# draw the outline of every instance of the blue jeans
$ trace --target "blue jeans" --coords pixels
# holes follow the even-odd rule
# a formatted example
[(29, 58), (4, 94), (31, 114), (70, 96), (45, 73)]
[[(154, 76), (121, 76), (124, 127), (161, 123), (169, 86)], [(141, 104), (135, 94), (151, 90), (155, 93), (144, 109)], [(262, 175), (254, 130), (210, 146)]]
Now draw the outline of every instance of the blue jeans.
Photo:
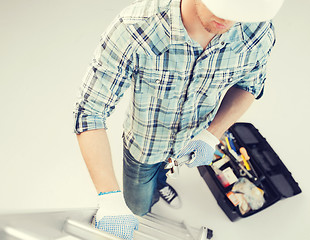
[(166, 173), (168, 170), (164, 169), (166, 162), (154, 164), (145, 164), (141, 163), (134, 159), (124, 144), (123, 157), (123, 192), (126, 203), (133, 213), (137, 215), (142, 216), (150, 212), (151, 208), (159, 199), (159, 195), (157, 189), (160, 189), (166, 185)]

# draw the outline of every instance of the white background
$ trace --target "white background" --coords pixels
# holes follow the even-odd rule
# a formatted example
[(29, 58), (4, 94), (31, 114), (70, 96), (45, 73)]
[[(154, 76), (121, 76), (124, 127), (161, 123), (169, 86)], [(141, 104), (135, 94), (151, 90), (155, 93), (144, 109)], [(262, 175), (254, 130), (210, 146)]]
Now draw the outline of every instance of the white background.
[[(129, 1), (85, 0), (13, 0), (7, 1), (1, 0), (0, 7), (0, 131), (0, 213), (9, 212), (17, 212), (27, 210), (90, 207), (96, 206), (96, 193), (79, 150), (73, 130), (72, 111), (77, 91), (101, 34), (119, 10), (128, 5)], [(308, 96), (310, 85), (309, 72), (310, 37), (308, 12), (310, 8), (310, 2), (306, 0), (287, 0), (274, 21), (277, 35), (277, 44), (273, 51), (268, 67), (268, 77), (264, 97), (255, 103), (251, 108), (240, 120), (253, 123), (267, 139), (291, 172), (303, 191), (300, 195), (282, 201), (254, 216), (234, 223), (230, 222), (219, 207), (196, 169), (182, 169), (180, 178), (171, 182), (179, 192), (183, 202), (183, 208), (179, 210), (170, 210), (162, 201), (153, 208), (155, 212), (178, 219), (186, 218), (191, 225), (198, 227), (205, 225), (213, 229), (215, 234), (214, 239), (229, 240), (262, 239), (269, 240), (310, 239), (309, 229), (310, 225), (309, 217), (310, 189), (309, 126), (310, 106)], [(108, 121), (109, 134), (117, 177), (121, 184), (122, 160), (122, 150), (121, 139), (123, 114), (129, 99), (125, 97), (114, 114)]]

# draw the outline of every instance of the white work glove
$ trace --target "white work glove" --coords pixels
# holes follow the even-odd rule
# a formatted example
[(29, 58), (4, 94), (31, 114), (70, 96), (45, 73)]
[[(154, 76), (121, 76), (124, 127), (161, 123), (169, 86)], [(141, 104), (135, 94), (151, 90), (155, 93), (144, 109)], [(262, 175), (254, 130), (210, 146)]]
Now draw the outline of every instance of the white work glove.
[(133, 236), (134, 230), (138, 229), (139, 222), (132, 212), (127, 206), (124, 199), (122, 192), (116, 191), (117, 192), (104, 193), (103, 195), (99, 195), (98, 198), (99, 209), (94, 217), (93, 222), (94, 227), (98, 229), (109, 233), (123, 239), (129, 240), (133, 240)]
[(189, 168), (205, 165), (210, 165), (213, 160), (213, 158), (215, 150), (217, 144), (219, 144), (219, 140), (212, 134), (208, 131), (204, 129), (199, 134), (189, 141), (189, 143), (185, 146), (177, 157), (177, 160), (185, 156), (188, 156), (188, 158), (192, 159), (185, 163)]

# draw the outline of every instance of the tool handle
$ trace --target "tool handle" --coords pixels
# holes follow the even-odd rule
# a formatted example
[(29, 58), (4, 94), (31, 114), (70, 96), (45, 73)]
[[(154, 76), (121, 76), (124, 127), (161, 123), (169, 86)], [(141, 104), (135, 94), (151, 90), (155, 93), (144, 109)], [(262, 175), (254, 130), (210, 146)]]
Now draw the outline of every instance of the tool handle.
[(240, 147), (239, 152), (243, 155), (241, 156), (245, 156), (244, 157), (247, 162), (250, 158), (248, 154), (246, 149), (244, 147)]
[(185, 163), (189, 163), (195, 160), (195, 155), (193, 152), (187, 155), (185, 155), (175, 161), (177, 161), (178, 166), (181, 166)]

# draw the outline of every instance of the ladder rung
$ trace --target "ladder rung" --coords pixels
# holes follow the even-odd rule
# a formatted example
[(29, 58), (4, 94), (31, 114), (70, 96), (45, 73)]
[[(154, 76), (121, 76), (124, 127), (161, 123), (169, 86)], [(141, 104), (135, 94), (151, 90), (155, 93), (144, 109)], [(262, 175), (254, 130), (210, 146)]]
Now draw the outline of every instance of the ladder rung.
[(162, 237), (158, 239), (170, 239), (189, 240), (193, 240), (193, 239), (188, 233), (184, 227), (182, 228), (174, 228), (164, 223), (159, 223), (143, 217), (138, 217), (138, 219), (140, 223), (139, 231), (148, 232), (153, 232), (155, 236), (165, 236), (165, 238)]
[[(209, 231), (211, 231), (211, 230), (203, 226), (199, 229), (191, 227), (186, 221), (179, 222), (159, 215), (153, 213), (149, 213), (143, 217), (142, 220), (138, 220), (141, 222), (142, 221), (143, 223), (144, 219), (146, 219), (157, 224), (157, 228), (161, 230), (163, 230), (161, 226), (165, 226), (166, 229), (172, 229), (175, 231), (186, 234), (187, 238), (185, 239), (205, 240)], [(181, 239), (184, 239), (184, 235), (183, 238)]]
[(187, 232), (184, 225), (184, 222), (177, 222), (173, 220), (166, 218), (164, 218), (154, 214), (148, 214), (143, 217), (143, 219), (145, 219), (151, 221), (159, 225), (160, 226), (166, 226), (166, 228), (171, 229), (169, 230), (173, 229), (177, 231)]
[(146, 235), (150, 235), (155, 237), (158, 240), (165, 240), (169, 239), (170, 240), (193, 240), (193, 239), (189, 237), (185, 232), (185, 234), (171, 230), (170, 232), (167, 232), (154, 228), (154, 226), (144, 225), (142, 222), (139, 227), (139, 232), (145, 233)]

